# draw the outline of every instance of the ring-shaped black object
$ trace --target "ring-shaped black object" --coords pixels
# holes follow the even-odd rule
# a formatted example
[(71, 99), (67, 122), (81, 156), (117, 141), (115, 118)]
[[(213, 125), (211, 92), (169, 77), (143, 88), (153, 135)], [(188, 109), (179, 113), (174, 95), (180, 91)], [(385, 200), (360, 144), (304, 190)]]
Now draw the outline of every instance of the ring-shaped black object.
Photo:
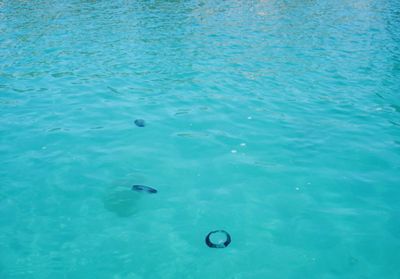
[(158, 192), (157, 190), (148, 186), (142, 185), (132, 185), (132, 189), (133, 191), (142, 192), (146, 192), (152, 194), (154, 194)]
[[(231, 237), (229, 233), (224, 230), (214, 230), (216, 231), (212, 231), (206, 236), (205, 241), (208, 247), (213, 248), (226, 248), (231, 242)], [(225, 242), (221, 243), (215, 243), (211, 242), (210, 237), (210, 236), (215, 233), (221, 233), (225, 234), (226, 238)]]

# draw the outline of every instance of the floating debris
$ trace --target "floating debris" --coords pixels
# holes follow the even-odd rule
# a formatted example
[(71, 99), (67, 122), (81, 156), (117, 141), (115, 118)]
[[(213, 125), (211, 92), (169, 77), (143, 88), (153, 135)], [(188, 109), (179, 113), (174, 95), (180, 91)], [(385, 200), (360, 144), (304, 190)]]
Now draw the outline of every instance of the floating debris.
[(136, 119), (134, 122), (136, 126), (141, 127), (145, 127), (146, 125), (145, 120), (141, 119)]
[[(226, 248), (231, 242), (231, 236), (224, 230), (214, 230), (216, 231), (212, 231), (206, 236), (205, 241), (206, 245), (211, 248)], [(225, 235), (225, 240), (221, 240), (217, 243), (212, 242), (210, 239), (211, 236), (215, 234), (221, 234)]]
[(133, 191), (140, 192), (144, 192), (152, 194), (159, 192), (157, 190), (151, 187), (143, 185), (133, 185), (132, 188)]

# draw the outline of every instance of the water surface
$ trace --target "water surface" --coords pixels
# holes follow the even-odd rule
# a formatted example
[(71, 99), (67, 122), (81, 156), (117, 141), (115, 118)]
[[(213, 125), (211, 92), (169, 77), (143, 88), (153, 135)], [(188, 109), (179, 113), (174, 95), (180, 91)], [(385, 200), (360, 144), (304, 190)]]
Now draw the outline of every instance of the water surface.
[[(0, 278), (202, 278), (316, 278), (400, 278), (400, 98), (400, 3), (394, 0), (224, 1), (199, 0), (151, 1), (5, 1), (0, 5)], [(203, 243), (207, 232), (223, 228), (232, 235), (232, 243), (226, 249), (210, 249)], [(132, 184), (147, 185), (159, 190), (156, 195), (131, 191)], [(136, 127), (134, 119), (145, 119), (146, 127)]]

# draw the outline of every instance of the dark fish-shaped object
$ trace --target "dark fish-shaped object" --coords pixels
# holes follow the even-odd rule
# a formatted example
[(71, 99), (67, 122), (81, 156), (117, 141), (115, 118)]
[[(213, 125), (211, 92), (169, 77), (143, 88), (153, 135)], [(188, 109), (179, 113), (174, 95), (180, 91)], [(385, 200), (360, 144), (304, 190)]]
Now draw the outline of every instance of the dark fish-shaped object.
[(146, 125), (145, 120), (141, 119), (136, 119), (134, 122), (136, 126), (141, 127), (145, 127)]

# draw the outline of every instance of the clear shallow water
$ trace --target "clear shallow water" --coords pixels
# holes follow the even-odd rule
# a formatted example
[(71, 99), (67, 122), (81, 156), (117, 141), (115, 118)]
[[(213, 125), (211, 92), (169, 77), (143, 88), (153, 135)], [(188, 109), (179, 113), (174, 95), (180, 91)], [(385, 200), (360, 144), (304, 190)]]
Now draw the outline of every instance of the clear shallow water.
[[(345, 278), (399, 278), (400, 246), (400, 5), (398, 1), (205, 1), (0, 1), (0, 278)], [(205, 234), (216, 229), (224, 229), (231, 233), (232, 243), (227, 249), (209, 249), (204, 242)], [(131, 184), (151, 185), (159, 190), (154, 196), (130, 191)], [(139, 128), (133, 124), (136, 118), (146, 119), (147, 127)]]

